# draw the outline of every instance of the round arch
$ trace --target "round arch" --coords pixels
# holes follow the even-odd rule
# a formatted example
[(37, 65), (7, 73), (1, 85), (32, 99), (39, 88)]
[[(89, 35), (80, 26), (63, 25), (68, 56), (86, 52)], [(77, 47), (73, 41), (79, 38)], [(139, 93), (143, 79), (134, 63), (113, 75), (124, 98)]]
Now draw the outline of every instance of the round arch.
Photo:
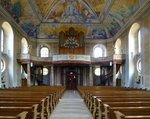
[(129, 31), (128, 40), (128, 86), (133, 86), (133, 88), (135, 84), (134, 81), (135, 83), (134, 79), (136, 79), (136, 67), (135, 58), (138, 52), (138, 33), (140, 28), (140, 24), (138, 23), (134, 23), (131, 27)]
[(28, 43), (26, 39), (27, 38), (22, 38), (21, 41), (21, 53), (23, 54), (27, 54), (29, 50), (28, 47), (29, 49)]
[(5, 61), (7, 65), (6, 66), (6, 70), (3, 78), (5, 83), (4, 82), (5, 87), (15, 87), (17, 84), (16, 78), (14, 74), (15, 70), (15, 59), (14, 55), (15, 57), (14, 48), (14, 33), (11, 25), (6, 21), (4, 21), (1, 26), (2, 26), (3, 32), (3, 44), (4, 50), (3, 48), (3, 53), (6, 57)]
[(41, 49), (44, 47), (48, 48), (48, 57), (51, 56), (51, 51), (50, 53), (51, 49), (50, 46), (47, 44), (38, 44), (37, 49), (37, 56), (39, 56), (40, 58), (41, 54)]
[(4, 32), (4, 38), (3, 45), (5, 46), (2, 46), (6, 48), (3, 49), (3, 52), (7, 54), (9, 51), (10, 49), (12, 51), (14, 47), (13, 43), (14, 45), (14, 35), (13, 30), (11, 26), (8, 22), (7, 23), (6, 21), (2, 23), (2, 28)]
[(121, 47), (121, 43), (122, 45), (121, 40), (122, 39), (118, 38), (115, 43), (115, 50), (114, 48), (115, 52), (114, 50), (115, 54), (121, 54), (122, 53), (121, 49), (122, 51)]
[(94, 46), (93, 49), (93, 57), (97, 58), (100, 57), (106, 57), (106, 47), (102, 44), (98, 44)]
[(49, 57), (49, 49), (48, 48), (44, 46), (44, 48), (43, 46), (40, 50), (40, 57)]

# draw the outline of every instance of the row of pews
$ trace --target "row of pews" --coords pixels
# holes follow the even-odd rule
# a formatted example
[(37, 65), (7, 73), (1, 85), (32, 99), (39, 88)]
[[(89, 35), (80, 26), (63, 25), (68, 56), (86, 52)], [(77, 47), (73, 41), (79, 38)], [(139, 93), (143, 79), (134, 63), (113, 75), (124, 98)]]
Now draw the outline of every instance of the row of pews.
[(150, 119), (150, 92), (145, 89), (126, 88), (122, 87), (101, 86), (89, 86), (83, 87), (85, 86), (78, 86), (78, 90), (80, 94), (84, 100), (87, 106), (91, 112), (94, 118), (95, 119)]
[(58, 102), (65, 90), (65, 87), (63, 86), (34, 86), (32, 87), (24, 87), (16, 88), (4, 89), (0, 89), (0, 119), (48, 119), (50, 115), (56, 106)]

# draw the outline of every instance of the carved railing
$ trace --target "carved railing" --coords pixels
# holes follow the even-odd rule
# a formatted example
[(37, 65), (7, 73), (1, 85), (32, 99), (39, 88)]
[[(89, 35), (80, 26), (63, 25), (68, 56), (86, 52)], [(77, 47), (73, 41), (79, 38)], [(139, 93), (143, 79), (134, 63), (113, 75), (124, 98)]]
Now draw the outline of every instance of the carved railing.
[(116, 61), (123, 60), (121, 61), (125, 60), (125, 54), (113, 54), (115, 55), (104, 57), (100, 57), (96, 58), (92, 57), (91, 59), (93, 59), (90, 61), (95, 62), (107, 62)]
[(113, 59), (113, 57), (111, 56), (107, 56), (109, 57), (99, 57), (97, 58), (91, 57), (92, 62), (106, 62), (114, 60)]
[(113, 60), (125, 60), (125, 54), (114, 54), (113, 56)]
[(38, 62), (46, 62), (50, 63), (57, 62), (62, 62), (63, 64), (63, 61), (70, 61), (79, 62), (77, 61), (86, 62), (90, 62), (88, 63), (97, 62), (108, 62), (120, 60), (125, 60), (125, 54), (115, 54), (111, 56), (106, 57), (102, 57), (96, 58), (92, 57), (89, 55), (70, 55), (72, 54), (68, 55), (54, 55), (51, 57), (43, 57), (33, 56), (29, 54), (19, 54), (17, 58), (18, 61), (23, 62), (29, 62), (33, 61)]
[(29, 54), (18, 54), (17, 59), (18, 60), (21, 62), (33, 62), (31, 61), (38, 62), (52, 62), (52, 57), (43, 57), (33, 56)]
[(53, 57), (53, 61), (67, 61), (65, 60), (74, 61), (84, 61), (91, 62), (91, 57), (88, 55), (54, 55)]

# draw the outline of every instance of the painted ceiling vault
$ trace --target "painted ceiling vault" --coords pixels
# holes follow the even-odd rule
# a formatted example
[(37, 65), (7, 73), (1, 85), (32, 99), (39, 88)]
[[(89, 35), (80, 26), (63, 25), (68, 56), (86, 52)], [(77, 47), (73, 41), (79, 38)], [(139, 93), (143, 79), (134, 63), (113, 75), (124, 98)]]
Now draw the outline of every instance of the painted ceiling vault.
[(22, 28), (28, 35), (34, 38), (47, 39), (57, 39), (60, 31), (65, 31), (69, 29), (70, 27), (74, 27), (76, 30), (83, 31), (85, 34), (85, 38), (88, 39), (94, 40), (95, 39), (104, 40), (113, 37), (130, 18), (140, 7), (146, 0), (1, 0), (1, 5), (14, 19)]

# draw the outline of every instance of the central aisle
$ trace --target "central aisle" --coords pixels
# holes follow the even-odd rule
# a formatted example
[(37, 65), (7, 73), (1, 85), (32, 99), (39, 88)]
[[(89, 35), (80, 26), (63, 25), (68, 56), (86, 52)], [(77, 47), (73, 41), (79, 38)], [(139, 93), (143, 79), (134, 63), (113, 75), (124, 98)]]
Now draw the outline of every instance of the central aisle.
[(55, 109), (51, 115), (49, 119), (93, 119), (93, 118), (91, 114), (85, 104), (83, 100), (83, 98), (82, 100), (78, 92), (76, 91), (68, 90), (70, 91), (66, 91), (63, 96), (62, 99), (61, 98), (58, 104)]

